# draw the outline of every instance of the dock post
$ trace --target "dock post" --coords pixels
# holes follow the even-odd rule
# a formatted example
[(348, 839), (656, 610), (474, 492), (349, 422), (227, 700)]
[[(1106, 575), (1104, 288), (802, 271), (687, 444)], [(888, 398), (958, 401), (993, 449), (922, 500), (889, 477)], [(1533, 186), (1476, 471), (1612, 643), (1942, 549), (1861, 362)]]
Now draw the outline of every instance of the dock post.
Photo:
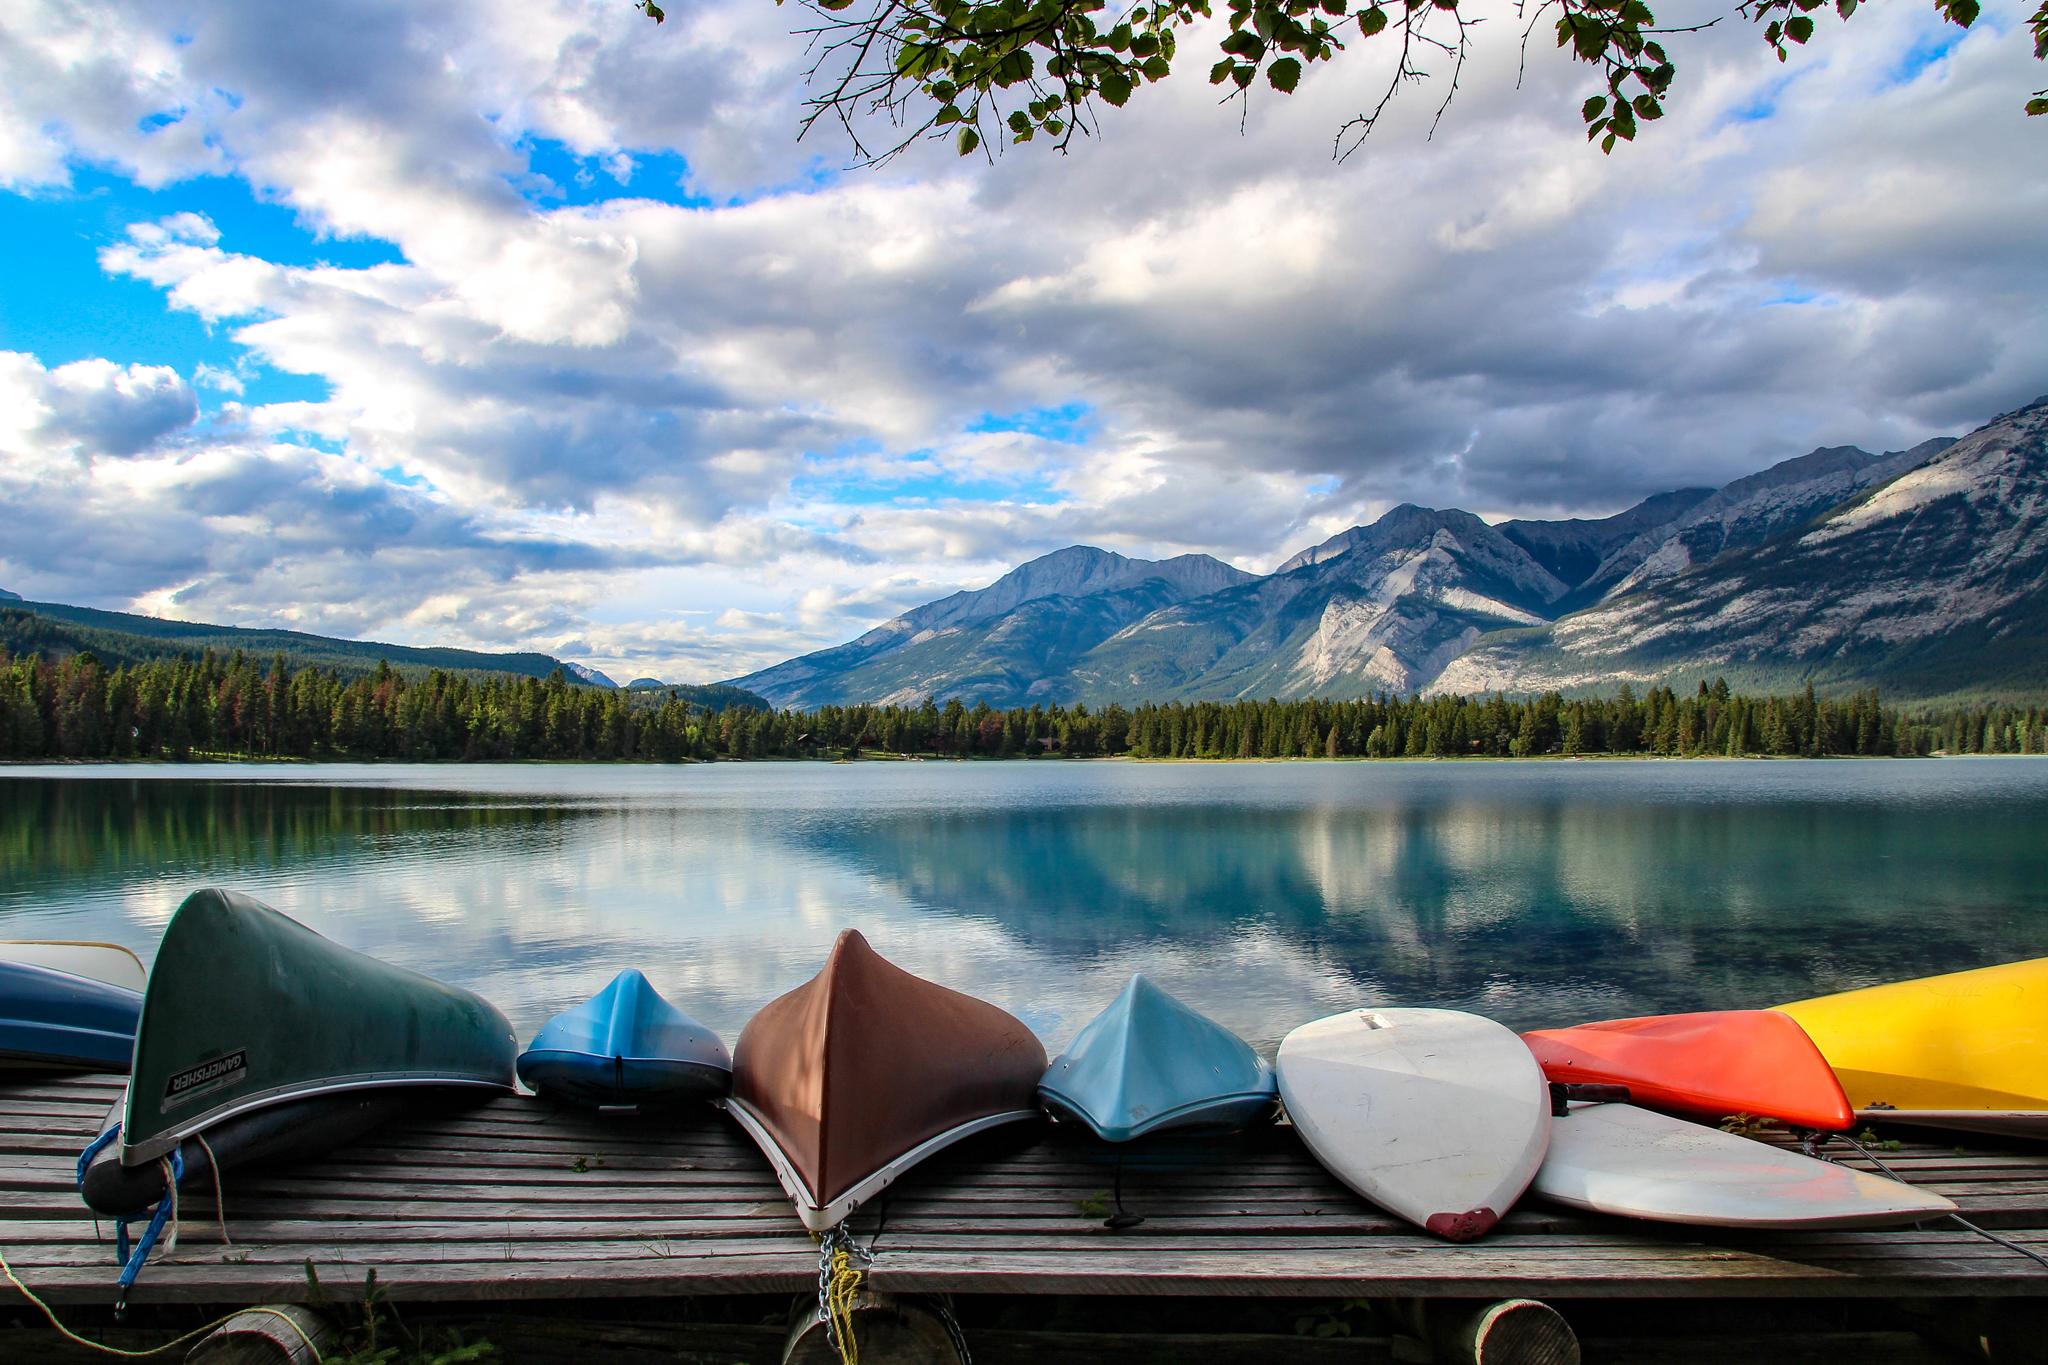
[[(853, 1329), (861, 1360), (894, 1365), (965, 1365), (966, 1358), (955, 1343), (955, 1331), (942, 1310), (919, 1298), (864, 1291), (856, 1299), (853, 1312)], [(799, 1298), (793, 1310), (794, 1320), (784, 1343), (781, 1365), (838, 1365), (839, 1359), (826, 1324), (818, 1319), (816, 1298)]]
[(1539, 1300), (1521, 1299), (1487, 1301), (1400, 1299), (1384, 1303), (1395, 1325), (1421, 1339), (1435, 1365), (1579, 1365), (1581, 1354), (1576, 1336), (1560, 1314)]
[(327, 1318), (304, 1305), (270, 1305), (237, 1314), (198, 1342), (185, 1356), (186, 1365), (312, 1365), (321, 1355), (339, 1345), (339, 1334)]

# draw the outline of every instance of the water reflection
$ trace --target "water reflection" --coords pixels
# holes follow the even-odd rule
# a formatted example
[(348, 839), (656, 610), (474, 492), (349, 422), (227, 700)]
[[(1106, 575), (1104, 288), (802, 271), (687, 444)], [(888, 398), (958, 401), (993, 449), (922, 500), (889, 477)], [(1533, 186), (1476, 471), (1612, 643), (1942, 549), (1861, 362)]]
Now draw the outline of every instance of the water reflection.
[(2037, 835), (2048, 812), (2048, 762), (2013, 763), (1486, 765), (759, 765), (677, 770), (543, 767), (291, 769), (194, 779), (190, 770), (0, 773), (0, 936), (107, 937), (149, 955), (168, 913), (196, 885), (245, 888), (342, 942), (485, 992), (526, 1031), (631, 964), (729, 1039), (760, 1004), (813, 972), (838, 928), (856, 924), (902, 965), (1013, 1008), (1057, 1048), (1139, 968), (1265, 1046), (1301, 1020), (1364, 1000), (1477, 1008), (1517, 1027), (1632, 1012), (1763, 1004), (1802, 993), (2048, 953), (2048, 854)]

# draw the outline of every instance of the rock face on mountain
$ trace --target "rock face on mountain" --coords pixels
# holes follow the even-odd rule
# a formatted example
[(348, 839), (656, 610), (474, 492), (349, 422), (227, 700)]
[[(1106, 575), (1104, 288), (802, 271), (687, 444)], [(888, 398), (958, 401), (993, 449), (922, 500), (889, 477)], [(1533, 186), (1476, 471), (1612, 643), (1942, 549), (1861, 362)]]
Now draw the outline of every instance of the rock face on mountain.
[(780, 705), (805, 707), (844, 702), (909, 702), (928, 695), (978, 697), (1006, 706), (1051, 697), (1065, 665), (1129, 623), (1163, 607), (1247, 581), (1254, 576), (1206, 555), (1188, 555), (1161, 561), (1137, 560), (1091, 547), (1075, 545), (1024, 564), (985, 589), (961, 592), (919, 607), (845, 644), (791, 660), (733, 682)]
[(924, 605), (852, 641), (734, 681), (783, 705), (957, 697), (999, 704), (1366, 695), (1373, 692), (1535, 690), (1721, 674), (1750, 686), (1877, 683), (1902, 696), (2048, 687), (2048, 539), (2040, 531), (2048, 494), (2048, 399), (1996, 420), (1959, 442), (1946, 438), (1882, 456), (1845, 446), (1819, 449), (1717, 489), (1676, 489), (1606, 519), (1486, 523), (1466, 512), (1404, 505), (1289, 558), (1271, 576), (1253, 576), (1202, 555), (1150, 563), (1079, 546), (1034, 560), (988, 587)]
[(1493, 528), (1469, 513), (1401, 505), (1372, 525), (1345, 533), (1343, 548), (1332, 557), (1297, 556), (1298, 567), (1161, 611), (1123, 629), (1076, 664), (1067, 692), (1088, 699), (1146, 700), (1166, 696), (1201, 697), (1355, 695), (1375, 690), (1408, 691), (1426, 682), (1488, 629), (1546, 622), (1546, 608), (1567, 586)]
[(1516, 520), (1500, 523), (1497, 529), (1563, 582), (1577, 585), (1591, 577), (1611, 553), (1636, 538), (1663, 534), (1703, 502), (1715, 495), (1715, 489), (1700, 487), (1658, 494), (1615, 516), (1597, 520), (1573, 519), (1550, 521)]
[(1758, 546), (1805, 523), (1866, 488), (1873, 487), (1933, 457), (1953, 442), (1953, 438), (1938, 438), (1905, 451), (1877, 455), (1852, 447), (1824, 447), (1733, 482), (1700, 501), (1672, 524), (1647, 529), (1614, 547), (1580, 583), (1565, 605), (1573, 607), (1631, 591), (1661, 579), (1673, 577), (1729, 551)]
[(1953, 443), (1932, 444), (1931, 457), (1861, 492), (1766, 542), (1730, 551), (1689, 573), (1624, 578), (1626, 590), (1544, 628), (1485, 642), (1448, 666), (1432, 685), (1436, 691), (1532, 690), (1633, 680), (1722, 676), (1746, 686), (1785, 686), (1806, 678), (1831, 686), (1880, 685), (1902, 695), (2038, 689), (2048, 684), (2048, 430), (2048, 396)]

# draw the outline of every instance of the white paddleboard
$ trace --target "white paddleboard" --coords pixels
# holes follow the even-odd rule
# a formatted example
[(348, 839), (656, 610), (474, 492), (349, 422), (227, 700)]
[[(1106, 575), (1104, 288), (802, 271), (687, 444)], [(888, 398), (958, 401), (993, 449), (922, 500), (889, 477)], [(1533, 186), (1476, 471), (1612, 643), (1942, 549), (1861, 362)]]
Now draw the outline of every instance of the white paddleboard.
[(1554, 1121), (1549, 1152), (1533, 1184), (1535, 1193), (1571, 1208), (1683, 1224), (1762, 1229), (1808, 1229), (1911, 1224), (1957, 1211), (1947, 1198), (1886, 1177), (1858, 1171), (1708, 1127), (1621, 1103), (1571, 1105), (1569, 1114)]
[(1392, 1008), (1352, 1011), (1307, 1023), (1286, 1036), (1277, 1055), (1279, 1086), (1291, 1121), (1313, 1154), (1342, 1182), (1369, 1200), (1451, 1241), (1467, 1241), (1486, 1233), (1526, 1189), (1544, 1157), (1551, 1123), (1546, 1081), (1527, 1046), (1507, 1028), (1476, 1015), (1447, 1010)]
[(96, 942), (0, 940), (0, 962), (18, 963), (51, 969), (139, 992), (145, 989), (145, 970), (134, 952), (117, 945)]

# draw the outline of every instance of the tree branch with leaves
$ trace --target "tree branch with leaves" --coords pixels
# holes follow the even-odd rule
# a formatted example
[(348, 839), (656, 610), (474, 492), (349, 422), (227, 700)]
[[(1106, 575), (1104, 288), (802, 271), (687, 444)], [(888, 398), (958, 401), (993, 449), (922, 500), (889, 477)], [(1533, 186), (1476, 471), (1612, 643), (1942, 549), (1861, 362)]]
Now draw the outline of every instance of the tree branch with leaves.
[[(800, 137), (822, 122), (837, 123), (864, 164), (883, 163), (924, 138), (949, 138), (962, 156), (1042, 139), (1061, 149), (1098, 128), (1102, 107), (1123, 108), (1141, 89), (1170, 75), (1184, 33), (1213, 16), (1212, 0), (1147, 0), (1116, 12), (1103, 0), (797, 0), (815, 20), (797, 31), (811, 41), (810, 87)], [(1453, 100), (1480, 21), (1452, 0), (1226, 0), (1228, 25), (1208, 74), (1225, 99), (1246, 102), (1259, 83), (1282, 95), (1296, 91), (1308, 68), (1373, 39), (1398, 50), (1393, 71), (1365, 110), (1340, 126), (1333, 146), (1339, 160), (1356, 150), (1405, 88), (1430, 79), (1438, 62), (1449, 62), (1449, 79), (1431, 125), (1432, 133)], [(1547, 23), (1559, 49), (1600, 71), (1603, 88), (1580, 105), (1588, 139), (1610, 154), (1661, 115), (1678, 72), (1664, 41), (1714, 24), (1660, 29), (1646, 0), (1522, 0), (1524, 50)], [(1830, 7), (1843, 22), (1858, 12), (1859, 0), (1738, 0), (1735, 13), (1755, 24), (1781, 61), (1816, 38), (1815, 13)], [(1966, 30), (1979, 18), (1980, 0), (1932, 0), (1942, 18)], [(2048, 0), (2027, 21), (2036, 60), (2048, 60)], [(2048, 87), (2025, 100), (2027, 115), (2048, 115)], [(655, 0), (635, 1), (657, 23), (666, 16)]]

